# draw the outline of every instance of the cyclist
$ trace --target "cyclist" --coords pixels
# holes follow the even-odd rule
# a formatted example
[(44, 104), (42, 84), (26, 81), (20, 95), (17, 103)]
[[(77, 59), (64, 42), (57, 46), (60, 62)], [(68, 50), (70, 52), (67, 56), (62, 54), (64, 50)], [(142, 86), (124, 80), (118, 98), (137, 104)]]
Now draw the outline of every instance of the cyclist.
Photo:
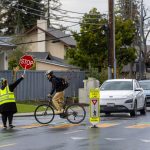
[[(51, 91), (48, 95), (49, 98), (52, 98), (52, 101), (57, 111), (55, 112), (61, 115), (59, 116), (61, 117), (65, 117), (65, 115), (63, 113), (63, 109), (64, 95), (64, 91), (61, 86), (61, 84), (59, 78), (54, 75), (53, 71), (49, 70), (46, 72), (46, 76), (48, 80), (52, 83), (52, 87)], [(51, 95), (55, 94), (54, 95), (54, 96)]]

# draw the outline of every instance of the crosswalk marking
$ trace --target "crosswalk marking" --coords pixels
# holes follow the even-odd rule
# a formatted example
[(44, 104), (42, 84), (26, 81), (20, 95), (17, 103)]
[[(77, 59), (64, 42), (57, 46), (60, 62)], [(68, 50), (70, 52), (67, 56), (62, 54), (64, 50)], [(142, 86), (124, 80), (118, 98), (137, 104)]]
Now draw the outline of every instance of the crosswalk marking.
[(150, 127), (150, 124), (138, 124), (134, 125), (128, 126), (125, 128), (145, 128)]
[(81, 124), (61, 124), (59, 125), (58, 125), (51, 127), (48, 128), (67, 128), (75, 126), (79, 126)]
[(20, 126), (18, 127), (27, 129), (40, 127), (44, 126), (48, 126), (48, 124), (45, 125), (41, 124), (32, 124), (30, 125)]
[[(68, 128), (76, 126), (81, 126), (81, 124), (74, 124), (63, 122), (59, 123), (47, 124), (41, 124), (35, 123), (37, 124), (20, 125), (16, 126), (16, 128), (30, 129), (35, 128), (47, 126), (50, 128)], [(121, 125), (122, 128), (137, 129), (150, 128), (150, 122), (144, 122), (130, 125), (126, 125), (126, 126), (117, 122), (109, 122), (105, 123), (100, 123), (96, 125), (99, 128), (107, 128), (119, 125)], [(3, 126), (4, 125), (0, 124), (0, 128), (3, 128)], [(93, 126), (89, 126), (87, 127), (91, 127)]]
[(102, 123), (95, 125), (100, 128), (106, 128), (118, 125), (118, 123)]
[[(72, 124), (66, 123), (63, 123), (59, 124), (53, 124), (53, 126), (50, 126), (47, 124), (46, 125), (42, 124), (35, 124), (25, 125), (17, 126), (15, 127), (21, 128), (28, 129), (40, 127), (47, 126), (49, 126), (50, 129), (51, 128), (67, 128), (76, 126), (80, 126), (82, 124)], [(95, 125), (100, 128), (106, 128), (118, 125), (118, 123), (102, 123)], [(0, 125), (1, 129), (2, 127), (2, 125)]]
[(10, 144), (0, 145), (0, 148), (12, 146), (16, 145), (16, 143), (14, 143)]

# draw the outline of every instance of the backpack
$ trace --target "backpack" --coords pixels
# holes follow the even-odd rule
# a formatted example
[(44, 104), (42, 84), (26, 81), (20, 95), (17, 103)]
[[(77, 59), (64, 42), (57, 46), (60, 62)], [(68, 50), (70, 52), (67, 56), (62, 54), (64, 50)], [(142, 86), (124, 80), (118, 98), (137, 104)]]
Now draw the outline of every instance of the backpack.
[(60, 89), (63, 90), (67, 88), (68, 88), (69, 84), (64, 78), (58, 78), (60, 86)]

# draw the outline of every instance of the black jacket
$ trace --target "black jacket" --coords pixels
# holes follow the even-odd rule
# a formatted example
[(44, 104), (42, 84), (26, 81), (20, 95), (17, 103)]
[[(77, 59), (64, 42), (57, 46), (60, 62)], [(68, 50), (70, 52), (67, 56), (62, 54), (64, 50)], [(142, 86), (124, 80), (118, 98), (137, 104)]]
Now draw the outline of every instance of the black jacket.
[[(11, 103), (7, 103), (0, 105), (0, 113), (10, 112), (14, 113), (18, 112), (17, 111), (16, 103), (14, 102), (9, 102)], [(20, 78), (13, 83), (11, 84), (9, 84), (9, 89), (12, 93), (14, 90), (17, 86), (24, 78), (20, 77), (22, 78)]]
[(49, 80), (52, 84), (52, 88), (50, 93), (51, 95), (55, 92), (59, 92), (63, 91), (61, 88), (61, 86), (60, 79), (55, 76), (54, 76)]

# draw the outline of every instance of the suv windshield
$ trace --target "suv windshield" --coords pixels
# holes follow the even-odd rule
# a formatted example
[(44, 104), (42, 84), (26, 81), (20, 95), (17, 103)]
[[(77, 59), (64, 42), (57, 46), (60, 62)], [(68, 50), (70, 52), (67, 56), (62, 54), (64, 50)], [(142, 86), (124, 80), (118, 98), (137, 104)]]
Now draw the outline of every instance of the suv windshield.
[(104, 83), (101, 87), (100, 89), (103, 90), (133, 90), (133, 82), (131, 81), (107, 81), (109, 82), (104, 82)]
[(150, 82), (139, 82), (140, 86), (144, 89), (142, 90), (150, 90)]

